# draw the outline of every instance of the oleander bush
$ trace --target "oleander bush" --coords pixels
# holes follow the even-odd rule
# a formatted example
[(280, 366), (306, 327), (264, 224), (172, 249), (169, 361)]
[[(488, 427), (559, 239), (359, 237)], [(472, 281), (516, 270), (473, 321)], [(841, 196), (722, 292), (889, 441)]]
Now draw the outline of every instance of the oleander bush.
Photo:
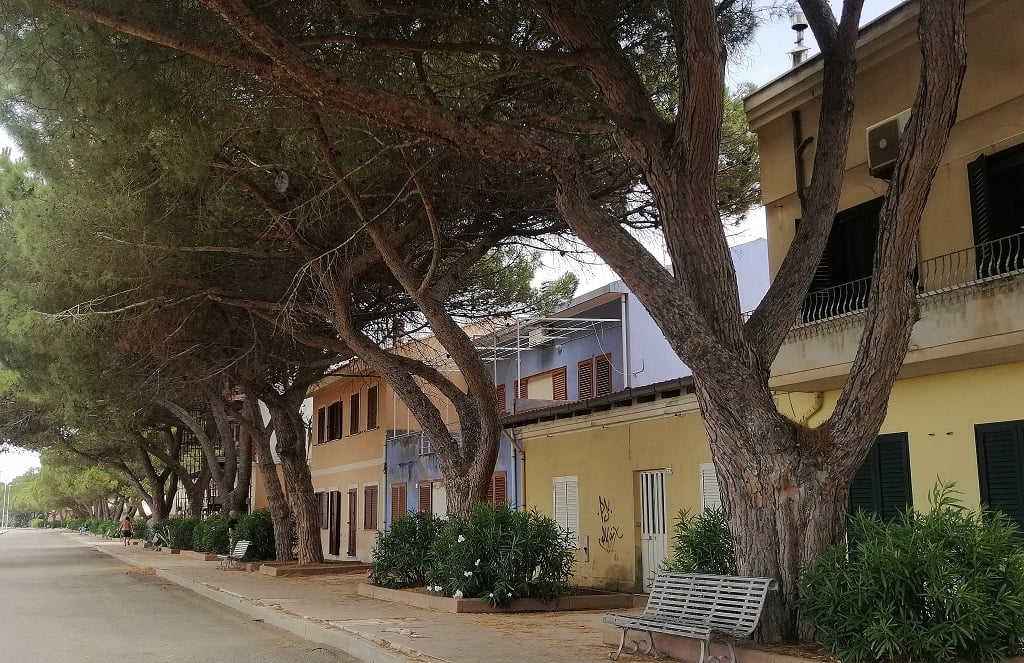
[(251, 544), (247, 551), (246, 559), (253, 560), (273, 560), (275, 556), (275, 542), (272, 519), (268, 509), (260, 509), (248, 514), (244, 514), (239, 517), (236, 534), (236, 540), (250, 540)]
[(375, 584), (391, 587), (426, 585), (430, 592), (456, 598), (479, 598), (494, 606), (504, 607), (517, 598), (533, 598), (543, 601), (553, 601), (569, 592), (575, 544), (573, 539), (550, 518), (533, 511), (517, 511), (505, 505), (476, 504), (467, 517), (441, 520), (423, 512), (395, 518), (389, 531), (378, 536), (370, 579)]
[(846, 663), (927, 661), (931, 663), (958, 661), (1000, 662), (1021, 652), (1024, 641), (1024, 550), (1016, 525), (1002, 513), (979, 513), (964, 507), (952, 484), (938, 484), (930, 494), (931, 511), (925, 515), (911, 509), (891, 522), (883, 522), (872, 514), (858, 513), (851, 518), (848, 539), (856, 543), (848, 548), (844, 543), (830, 548), (805, 568), (800, 580), (800, 609), (803, 620), (815, 629), (818, 640)]
[(575, 544), (572, 538), (551, 519), (534, 510), (518, 511), (506, 505), (495, 506), (481, 503), (474, 506), (467, 518), (450, 518), (443, 523), (431, 548), (431, 567), (427, 578), (429, 590), (448, 596), (478, 597), (493, 606), (504, 607), (516, 598), (533, 598), (543, 601), (553, 601), (567, 593), (570, 587)]
[(431, 513), (423, 512), (411, 512), (393, 519), (388, 531), (378, 532), (369, 579), (372, 583), (389, 588), (398, 588), (425, 585), (432, 564), (431, 549), (442, 521)]
[(34, 518), (29, 521), (29, 527), (36, 528), (42, 528), (46, 525), (44, 519), (40, 518)]
[(226, 554), (229, 547), (227, 525), (227, 516), (220, 514), (214, 514), (198, 522), (194, 528), (191, 549), (200, 552), (215, 554)]
[(737, 575), (737, 567), (733, 544), (724, 512), (721, 508), (710, 508), (701, 513), (692, 515), (686, 510), (680, 511), (673, 526), (672, 543), (672, 550), (664, 568), (669, 571), (721, 575)]

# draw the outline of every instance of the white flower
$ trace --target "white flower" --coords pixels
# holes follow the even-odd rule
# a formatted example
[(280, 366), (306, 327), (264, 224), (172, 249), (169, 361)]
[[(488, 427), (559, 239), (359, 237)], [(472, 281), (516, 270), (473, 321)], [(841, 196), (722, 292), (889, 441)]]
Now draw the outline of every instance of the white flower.
[(478, 568), (480, 565), (481, 560), (479, 559), (477, 559), (475, 563), (475, 564)]
[(473, 571), (465, 571), (464, 574), (465, 577), (470, 577), (473, 575)]
[(465, 542), (466, 538), (462, 535), (459, 535), (457, 539), (458, 544), (459, 543), (461, 543)]
[(463, 597), (463, 592), (460, 590), (456, 590), (453, 594), (453, 598), (460, 599), (464, 598)]
[(494, 595), (492, 591), (488, 596), (493, 599), (494, 597)]

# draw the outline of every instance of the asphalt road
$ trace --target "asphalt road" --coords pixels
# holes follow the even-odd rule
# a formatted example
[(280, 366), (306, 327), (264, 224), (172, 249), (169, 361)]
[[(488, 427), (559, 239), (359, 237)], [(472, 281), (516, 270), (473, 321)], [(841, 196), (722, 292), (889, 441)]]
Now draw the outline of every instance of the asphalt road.
[(58, 532), (13, 530), (0, 535), (0, 663), (117, 663), (124, 661), (195, 663), (358, 663), (357, 658), (310, 643), (251, 619), (153, 575), (145, 575), (107, 555), (77, 544)]

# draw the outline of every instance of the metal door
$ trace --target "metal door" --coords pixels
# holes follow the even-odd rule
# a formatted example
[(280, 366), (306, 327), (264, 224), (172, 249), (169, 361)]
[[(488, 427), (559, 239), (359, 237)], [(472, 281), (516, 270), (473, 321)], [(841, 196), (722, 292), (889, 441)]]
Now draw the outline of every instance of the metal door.
[(350, 557), (354, 557), (356, 553), (357, 509), (357, 489), (350, 489), (348, 492), (348, 522), (347, 527), (348, 531), (347, 542), (347, 550), (346, 554)]
[(644, 592), (650, 591), (654, 576), (666, 559), (668, 551), (667, 544), (666, 521), (665, 470), (639, 472), (639, 479), (641, 515), (641, 569)]

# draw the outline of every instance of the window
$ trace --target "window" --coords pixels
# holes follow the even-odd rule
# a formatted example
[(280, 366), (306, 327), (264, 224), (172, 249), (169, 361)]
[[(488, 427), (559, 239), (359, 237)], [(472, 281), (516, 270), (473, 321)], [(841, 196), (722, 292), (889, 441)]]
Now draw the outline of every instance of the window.
[(593, 360), (587, 359), (578, 363), (578, 396), (579, 400), (585, 400), (593, 397)]
[(342, 438), (343, 405), (341, 401), (337, 401), (328, 407), (328, 428), (327, 439), (331, 440)]
[(722, 509), (722, 504), (720, 490), (715, 467), (713, 463), (704, 463), (699, 466), (701, 499), (701, 507), (702, 511), (706, 511), (710, 509)]
[(596, 396), (606, 395), (612, 393), (613, 386), (611, 356), (609, 353), (595, 358), (594, 362), (595, 370)]
[(572, 538), (574, 546), (578, 544), (579, 520), (578, 477), (574, 476), (553, 477), (553, 512), (555, 522), (562, 528), (569, 532)]
[(378, 486), (366, 486), (364, 489), (364, 529), (373, 530), (378, 528)]
[(849, 502), (849, 511), (865, 510), (876, 514), (884, 520), (893, 519), (912, 505), (908, 440), (906, 433), (880, 435), (851, 483)]
[(515, 390), (518, 398), (523, 399), (528, 398), (528, 378), (523, 378), (516, 381), (515, 384)]
[(1024, 208), (1024, 143), (991, 155), (983, 155), (968, 165), (967, 170), (975, 243), (978, 247), (976, 251), (977, 271), (979, 277), (993, 276), (1024, 268), (1024, 258), (1022, 234), (1024, 230), (1024, 218), (1019, 211)]
[(366, 398), (367, 415), (366, 426), (368, 430), (378, 428), (378, 386), (372, 386), (367, 389), (367, 400)]
[(567, 400), (566, 367), (562, 367), (553, 371), (552, 372), (552, 396), (553, 400)]
[(803, 306), (803, 322), (810, 322), (866, 308), (871, 279), (880, 212), (885, 198), (880, 197), (840, 212), (836, 216), (821, 261), (816, 270)]
[(497, 472), (492, 475), (485, 501), (486, 502), (498, 506), (506, 505), (508, 501), (507, 488), (507, 477), (506, 472)]
[(981, 498), (982, 504), (1006, 514), (1024, 531), (1024, 420), (975, 425)]
[(392, 522), (396, 518), (406, 514), (408, 512), (407, 491), (407, 487), (405, 483), (394, 483), (391, 487), (391, 516)]
[(317, 412), (317, 436), (316, 440), (317, 444), (321, 444), (325, 442), (329, 439), (327, 436), (327, 407), (320, 407)]
[(434, 453), (431, 440), (425, 433), (419, 433), (419, 443), (420, 447), (419, 454), (422, 456), (430, 455)]
[(354, 435), (360, 433), (360, 411), (359, 407), (360, 401), (360, 396), (358, 392), (351, 395), (350, 400), (350, 435)]
[(506, 403), (507, 403), (506, 386), (504, 383), (496, 386), (496, 402), (498, 411), (503, 412), (507, 411)]
[(418, 493), (418, 511), (426, 513), (432, 513), (432, 487), (431, 482), (421, 482), (417, 485)]

